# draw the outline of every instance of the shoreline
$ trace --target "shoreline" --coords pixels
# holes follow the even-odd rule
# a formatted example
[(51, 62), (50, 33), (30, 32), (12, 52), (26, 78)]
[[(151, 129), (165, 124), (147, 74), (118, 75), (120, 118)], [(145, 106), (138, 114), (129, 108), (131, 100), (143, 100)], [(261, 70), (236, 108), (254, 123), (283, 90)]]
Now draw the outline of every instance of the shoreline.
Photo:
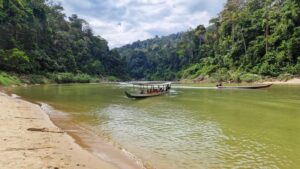
[(41, 109), (45, 111), (48, 115), (53, 123), (64, 131), (65, 131), (74, 139), (76, 143), (96, 156), (109, 163), (114, 164), (117, 168), (126, 169), (151, 169), (151, 167), (146, 168), (143, 162), (135, 156), (114, 142), (104, 139), (99, 135), (81, 124), (79, 124), (75, 121), (72, 118), (68, 113), (61, 111), (57, 110), (51, 106), (45, 103), (37, 103), (40, 104)]
[[(259, 81), (249, 82), (240, 82), (242, 83), (234, 82), (222, 82), (225, 84), (234, 84), (238, 85), (243, 84), (266, 84), (283, 85), (300, 85), (300, 78), (293, 78), (285, 81), (276, 79), (271, 79)], [(216, 83), (209, 82), (207, 81), (194, 82), (191, 80), (186, 80), (182, 81), (173, 81), (173, 84), (180, 84), (180, 85), (184, 84), (201, 85), (213, 85), (213, 87)]]
[(300, 85), (300, 78), (295, 78), (285, 81), (275, 80), (263, 82), (264, 84), (268, 84), (272, 83), (273, 84), (288, 85)]
[[(126, 166), (121, 166), (115, 163), (114, 159), (107, 158), (106, 161), (87, 148), (78, 143), (77, 138), (73, 136), (67, 131), (63, 130), (54, 122), (46, 111), (40, 106), (17, 97), (14, 95), (10, 96), (1, 91), (0, 92), (0, 124), (1, 136), (0, 145), (2, 153), (0, 155), (0, 168), (25, 168), (38, 169), (42, 168), (55, 169), (65, 168), (66, 169), (80, 168), (97, 169), (107, 169), (130, 168), (141, 168), (134, 165), (134, 162), (130, 163)], [(102, 144), (103, 149), (107, 149), (107, 145)], [(105, 157), (105, 153), (101, 155)], [(119, 157), (117, 153), (115, 157)]]

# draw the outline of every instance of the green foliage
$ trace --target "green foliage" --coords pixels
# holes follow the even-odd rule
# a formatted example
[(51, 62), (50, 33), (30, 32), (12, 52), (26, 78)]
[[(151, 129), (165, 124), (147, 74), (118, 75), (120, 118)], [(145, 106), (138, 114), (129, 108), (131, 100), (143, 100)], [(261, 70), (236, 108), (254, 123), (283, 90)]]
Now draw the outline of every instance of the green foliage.
[(114, 76), (108, 76), (107, 79), (108, 81), (113, 82), (117, 82), (118, 80), (119, 79)]
[(194, 29), (181, 33), (176, 36), (172, 35), (165, 37), (151, 39), (144, 41), (139, 41), (123, 47), (118, 50), (122, 56), (126, 58), (130, 75), (137, 79), (150, 79), (154, 77), (157, 79), (162, 79), (166, 77), (165, 72), (178, 75), (173, 78), (183, 79), (184, 78), (193, 79), (200, 75), (209, 76), (215, 81), (250, 81), (259, 80), (261, 76), (276, 77), (281, 74), (288, 73), (294, 75), (299, 75), (300, 71), (300, 46), (300, 4), (298, 0), (287, 0), (283, 1), (273, 0), (262, 1), (258, 0), (251, 0), (247, 1), (239, 0), (227, 0), (224, 10), (216, 17), (212, 19), (208, 28), (201, 25)]
[(53, 81), (57, 83), (88, 83), (92, 81), (93, 79), (92, 77), (87, 74), (81, 74), (65, 73), (59, 73), (57, 74), (53, 74), (49, 75), (49, 78)]
[(125, 61), (127, 70), (131, 78), (135, 79), (154, 80), (172, 80), (176, 79), (176, 73), (183, 65), (180, 60), (180, 56), (176, 55), (177, 51), (176, 47), (178, 42), (182, 40), (183, 34), (179, 32), (178, 34), (174, 34), (167, 36), (157, 37), (143, 41), (137, 41), (130, 45), (125, 46), (117, 49), (117, 50)]
[(229, 76), (229, 81), (238, 83), (241, 82), (241, 78), (242, 74), (240, 71), (230, 71), (228, 72)]
[(258, 81), (262, 79), (260, 75), (248, 73), (244, 74), (243, 73), (240, 77), (240, 80), (246, 82), (253, 82)]
[(47, 3), (47, 1), (27, 0), (0, 0), (0, 70), (22, 74), (28, 77), (28, 81), (32, 83), (47, 83), (40, 75), (52, 74), (49, 78), (59, 83), (86, 82), (94, 81), (92, 77), (107, 77), (112, 76), (118, 79), (171, 80), (186, 78), (193, 79), (201, 75), (210, 77), (217, 81), (250, 81), (259, 80), (260, 76), (277, 77), (284, 74), (300, 75), (300, 5), (299, 0), (251, 0), (247, 1), (241, 0), (227, 0), (224, 8), (217, 17), (211, 19), (208, 27), (200, 25), (185, 32), (162, 37), (157, 37), (143, 41), (138, 41), (115, 50), (109, 50), (106, 40), (98, 36), (94, 36), (92, 30), (86, 21), (75, 15), (66, 18), (62, 7), (54, 3)]
[(211, 75), (211, 79), (212, 78), (214, 82), (221, 82), (228, 81), (230, 78), (230, 76), (227, 69), (226, 68), (222, 68), (220, 69), (219, 69), (214, 73)]
[(16, 77), (0, 71), (0, 85), (6, 86), (11, 85), (18, 85), (20, 84), (20, 80)]
[(88, 83), (92, 81), (93, 79), (90, 75), (86, 74), (77, 74), (76, 76), (75, 74), (74, 81), (74, 82), (79, 83)]
[(15, 48), (6, 51), (0, 50), (0, 67), (4, 70), (10, 71), (14, 71), (19, 73), (23, 73), (27, 70), (29, 61), (29, 57), (25, 54), (25, 52), (20, 50), (16, 48)]
[(191, 66), (184, 70), (183, 71), (181, 76), (183, 77), (181, 78), (189, 78), (190, 75), (193, 75), (197, 73), (201, 68), (199, 64), (195, 64)]
[(37, 75), (31, 74), (33, 75), (29, 75), (23, 76), (21, 78), (23, 83), (34, 84), (46, 84), (50, 83), (48, 79), (45, 76), (41, 75)]
[(281, 74), (278, 76), (278, 80), (283, 81), (287, 81), (293, 78), (293, 75), (292, 75), (288, 73), (283, 73), (285, 74)]
[[(109, 50), (107, 43), (104, 39), (99, 36), (94, 36), (90, 27), (87, 22), (76, 15), (73, 15), (67, 19), (66, 18), (62, 7), (56, 3), (48, 3), (47, 1), (27, 0), (0, 0), (0, 70), (15, 72), (21, 74), (41, 74), (59, 72), (64, 72), (75, 73), (80, 72), (94, 76), (107, 76), (112, 75), (122, 79), (128, 76), (124, 67), (125, 63), (117, 53)], [(40, 83), (41, 78), (34, 76), (28, 80), (36, 83)], [(78, 81), (87, 81), (87, 76), (78, 77)], [(68, 82), (67, 74), (65, 78)]]

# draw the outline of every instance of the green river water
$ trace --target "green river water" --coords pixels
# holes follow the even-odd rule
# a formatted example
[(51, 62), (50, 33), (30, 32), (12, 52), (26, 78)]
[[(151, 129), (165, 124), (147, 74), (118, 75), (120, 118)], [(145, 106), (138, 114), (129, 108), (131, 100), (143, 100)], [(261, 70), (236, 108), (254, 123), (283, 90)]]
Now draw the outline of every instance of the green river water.
[(140, 100), (132, 100), (125, 97), (124, 92), (126, 88), (116, 85), (92, 84), (75, 84), (73, 85), (55, 85), (24, 87), (16, 88), (13, 92), (26, 99), (46, 103), (58, 110), (66, 112), (79, 123), (96, 132), (104, 133), (103, 137), (113, 140), (146, 163), (158, 169), (186, 169), (219, 168), (278, 168), (295, 169), (300, 167), (300, 86), (273, 86), (267, 89), (255, 90), (231, 90), (175, 88), (169, 95)]

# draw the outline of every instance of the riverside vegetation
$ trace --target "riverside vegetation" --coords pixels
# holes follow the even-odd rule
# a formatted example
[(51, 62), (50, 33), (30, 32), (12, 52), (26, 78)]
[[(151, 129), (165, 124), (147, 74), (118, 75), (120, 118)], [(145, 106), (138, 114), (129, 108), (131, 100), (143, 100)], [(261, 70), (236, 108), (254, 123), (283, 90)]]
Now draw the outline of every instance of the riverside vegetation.
[(50, 1), (40, 0), (0, 0), (0, 70), (16, 75), (26, 82), (33, 83), (44, 83), (48, 81), (63, 82), (88, 82), (93, 81), (93, 77), (105, 77), (114, 76), (120, 79), (126, 78), (126, 70), (123, 68), (124, 62), (117, 52), (109, 49), (106, 41), (99, 36), (94, 36), (92, 30), (86, 21), (80, 18), (75, 14), (65, 19), (66, 17), (61, 6)]
[(217, 17), (211, 19), (208, 27), (200, 25), (195, 29), (173, 35), (136, 42), (118, 49), (120, 54), (125, 57), (130, 76), (135, 78), (158, 79), (164, 80), (183, 79), (193, 79), (199, 77), (209, 77), (216, 81), (246, 81), (250, 82), (259, 80), (264, 77), (270, 77), (282, 79), (290, 78), (294, 75), (299, 75), (300, 69), (300, 1), (296, 0), (228, 0), (223, 9)]
[(217, 17), (211, 19), (208, 27), (201, 25), (194, 29), (184, 32), (137, 42), (117, 49), (110, 50), (105, 40), (99, 36), (95, 36), (88, 23), (74, 14), (66, 19), (61, 6), (50, 1), (40, 0), (0, 0), (0, 68), (3, 72), (0, 76), (0, 84), (17, 84), (21, 82), (32, 83), (47, 83), (51, 82), (62, 83), (99, 81), (100, 77), (109, 80), (127, 80), (131, 79), (156, 80), (203, 79), (209, 78), (215, 81), (251, 82), (260, 80), (267, 77), (282, 79), (287, 79), (299, 75), (300, 69), (300, 2), (296, 0), (229, 0), (225, 3), (224, 8)]

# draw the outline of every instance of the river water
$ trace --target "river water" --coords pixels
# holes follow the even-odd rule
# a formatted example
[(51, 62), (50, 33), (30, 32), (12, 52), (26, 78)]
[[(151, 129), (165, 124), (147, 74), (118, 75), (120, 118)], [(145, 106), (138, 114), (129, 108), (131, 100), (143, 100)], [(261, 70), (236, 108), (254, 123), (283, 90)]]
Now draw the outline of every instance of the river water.
[(124, 92), (127, 88), (117, 85), (93, 84), (74, 84), (72, 85), (52, 85), (15, 88), (13, 92), (28, 100), (47, 103), (56, 109), (67, 113), (79, 124), (100, 135), (105, 140), (113, 141), (133, 154), (140, 159), (147, 165), (160, 169), (190, 169), (223, 168), (299, 168), (300, 162), (300, 86), (273, 86), (267, 89), (255, 90), (224, 90), (209, 88), (199, 89), (182, 87), (174, 90), (169, 95), (139, 100), (132, 100), (125, 97)]

